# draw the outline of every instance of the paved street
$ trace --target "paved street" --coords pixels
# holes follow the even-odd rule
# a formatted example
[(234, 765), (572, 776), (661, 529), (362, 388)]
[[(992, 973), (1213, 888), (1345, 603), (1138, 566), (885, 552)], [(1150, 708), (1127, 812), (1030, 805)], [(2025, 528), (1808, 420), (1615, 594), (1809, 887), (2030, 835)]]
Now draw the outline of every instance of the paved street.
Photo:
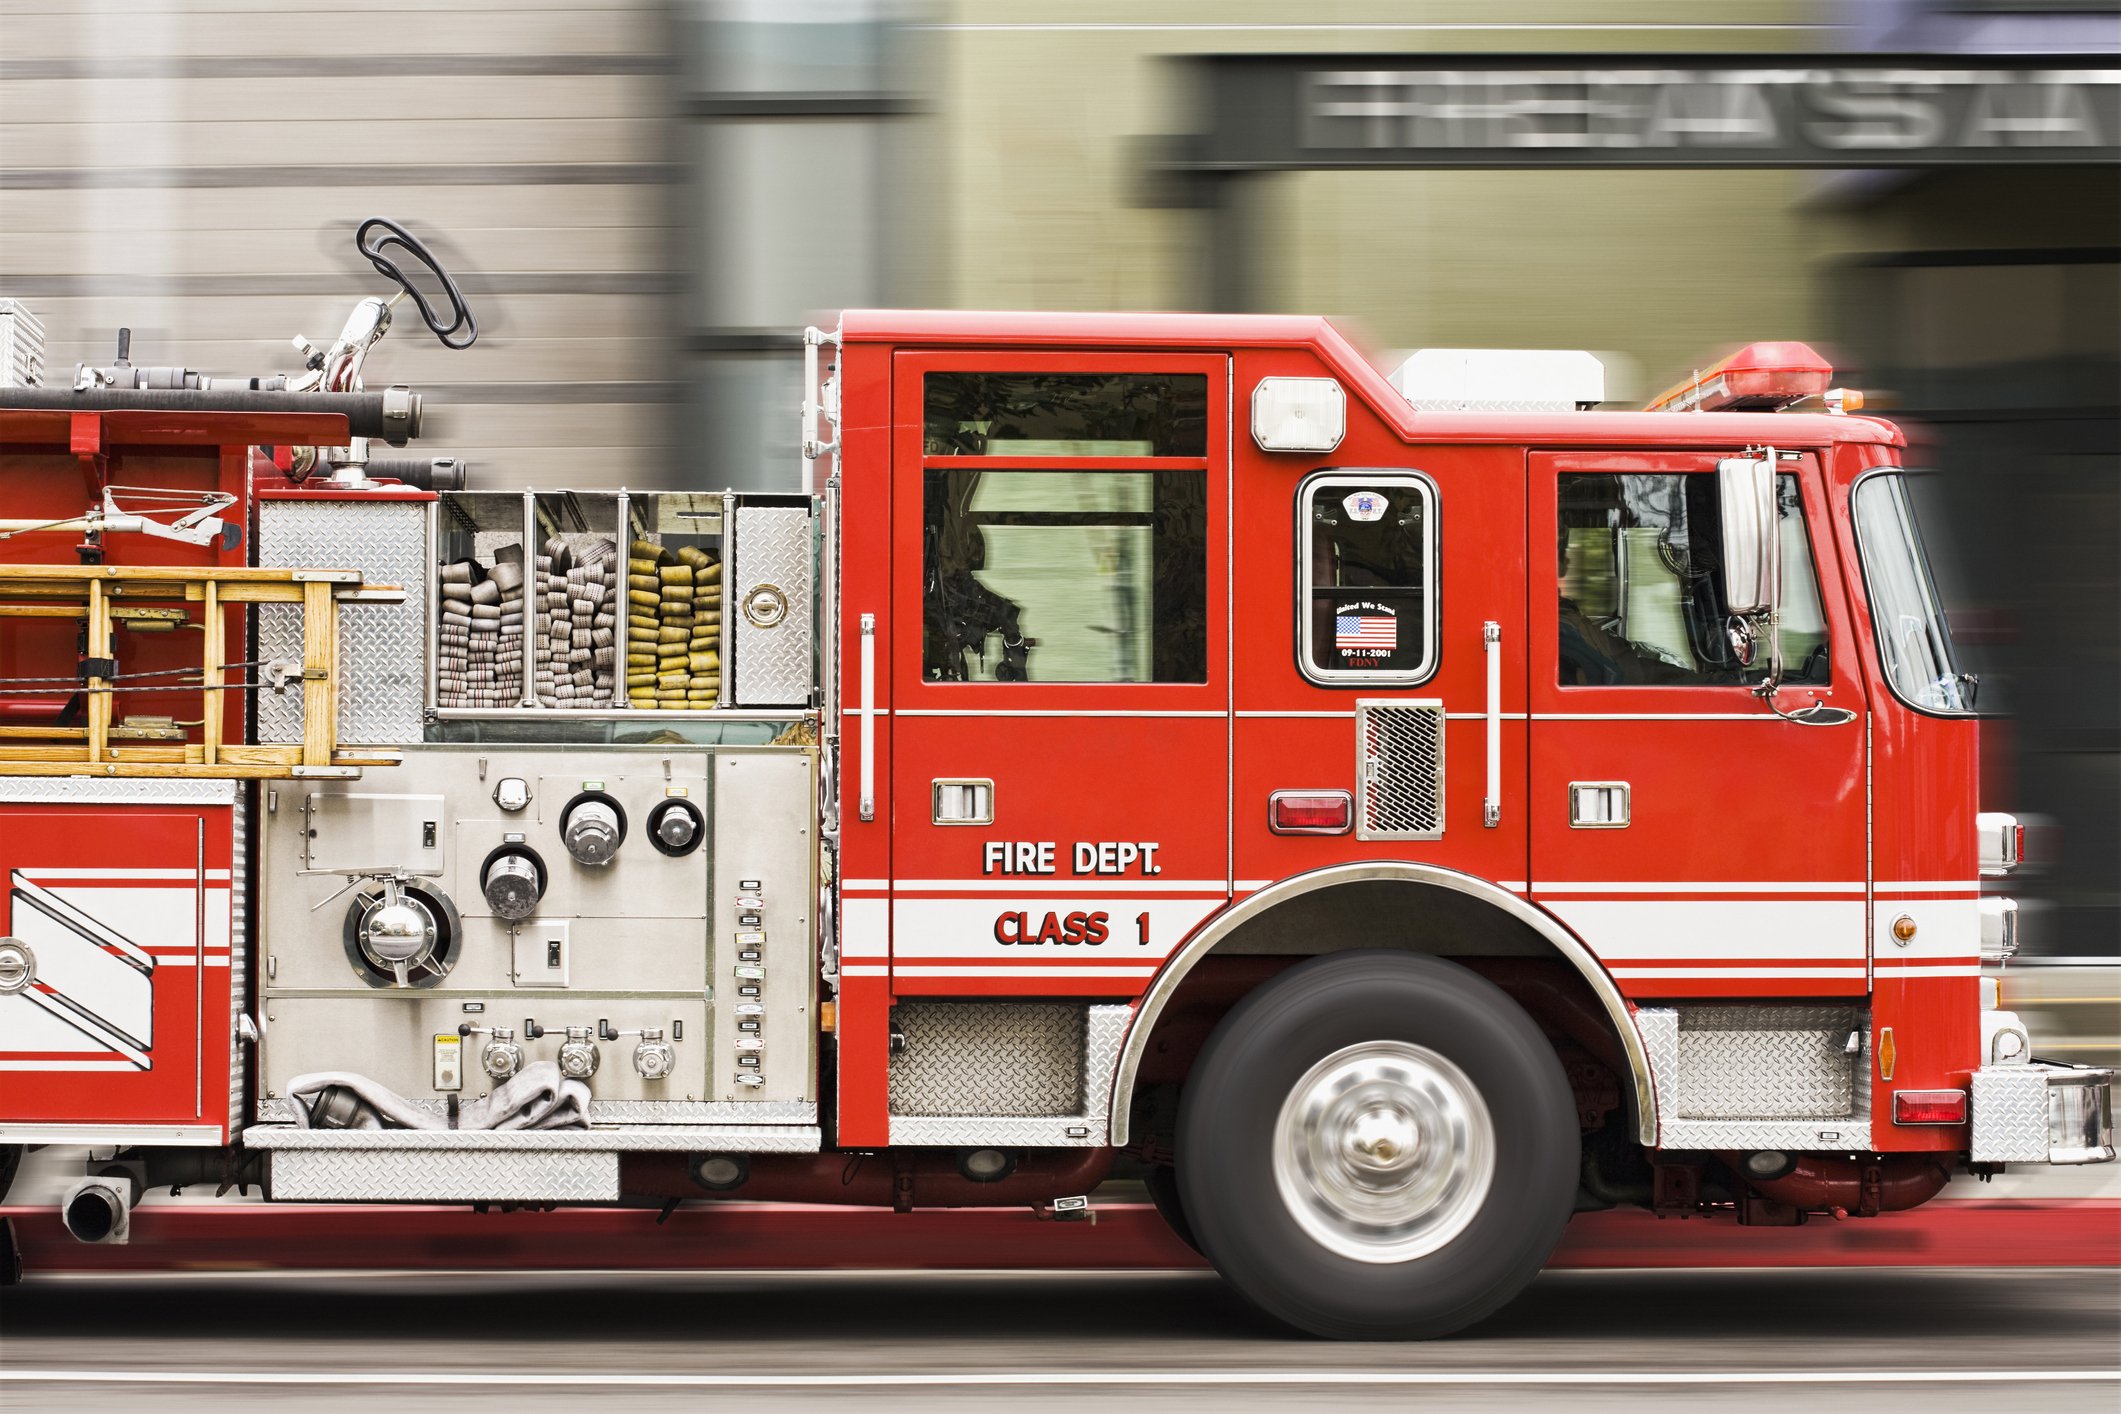
[(1208, 1274), (978, 1274), (579, 1275), (45, 1278), (0, 1293), (6, 1340), (0, 1404), (9, 1409), (449, 1407), (453, 1410), (579, 1407), (599, 1395), (622, 1395), (628, 1409), (803, 1409), (851, 1401), (890, 1408), (1063, 1408), (1102, 1398), (1179, 1409), (1385, 1408), (1529, 1407), (1777, 1409), (1819, 1407), (2112, 1409), (2121, 1397), (2121, 1277), (2111, 1270), (1841, 1271), (1554, 1272), (1488, 1325), (1454, 1341), (1415, 1345), (1332, 1345), (1292, 1336), (1255, 1316)]

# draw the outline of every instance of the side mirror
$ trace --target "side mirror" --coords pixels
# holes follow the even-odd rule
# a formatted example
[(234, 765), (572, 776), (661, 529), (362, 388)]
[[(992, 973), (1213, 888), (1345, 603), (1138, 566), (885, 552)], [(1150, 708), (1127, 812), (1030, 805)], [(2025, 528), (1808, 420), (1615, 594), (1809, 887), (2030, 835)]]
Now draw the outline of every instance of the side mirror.
[(1735, 617), (1749, 619), (1770, 618), (1779, 608), (1779, 567), (1776, 466), (1772, 452), (1766, 459), (1734, 458), (1718, 461), (1718, 483), (1721, 511), (1724, 598), (1728, 612)]

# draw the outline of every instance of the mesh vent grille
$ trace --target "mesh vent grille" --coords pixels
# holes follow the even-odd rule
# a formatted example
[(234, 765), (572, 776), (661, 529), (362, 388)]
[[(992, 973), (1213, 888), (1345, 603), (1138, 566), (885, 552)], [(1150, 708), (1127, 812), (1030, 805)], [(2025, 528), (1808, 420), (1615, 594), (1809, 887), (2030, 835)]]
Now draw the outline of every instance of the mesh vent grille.
[(900, 1116), (1069, 1116), (1083, 1113), (1087, 1008), (1076, 1004), (919, 1002), (898, 1004), (893, 1015), (906, 1043), (903, 1050), (891, 1058), (888, 1085), (890, 1112)]
[(1357, 721), (1360, 756), (1359, 787), (1359, 839), (1438, 838), (1443, 832), (1443, 742), (1445, 717), (1441, 702), (1413, 703), (1358, 703)]

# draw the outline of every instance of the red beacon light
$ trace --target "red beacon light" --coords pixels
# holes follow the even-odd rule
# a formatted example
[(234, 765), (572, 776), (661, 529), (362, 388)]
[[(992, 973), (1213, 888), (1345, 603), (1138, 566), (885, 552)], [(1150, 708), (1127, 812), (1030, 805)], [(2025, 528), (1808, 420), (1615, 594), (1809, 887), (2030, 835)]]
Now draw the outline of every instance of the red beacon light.
[(1645, 406), (1648, 411), (1780, 411), (1809, 398), (1820, 398), (1837, 411), (1861, 406), (1861, 395), (1843, 392), (1839, 397), (1829, 397), (1833, 367), (1811, 347), (1799, 341), (1753, 343), (1654, 398)]

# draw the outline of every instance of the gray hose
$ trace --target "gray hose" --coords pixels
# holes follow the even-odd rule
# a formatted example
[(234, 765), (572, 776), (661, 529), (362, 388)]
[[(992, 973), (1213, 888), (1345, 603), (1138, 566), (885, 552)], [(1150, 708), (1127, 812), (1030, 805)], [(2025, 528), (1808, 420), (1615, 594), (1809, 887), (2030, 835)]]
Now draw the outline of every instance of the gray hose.
[(396, 447), (419, 435), (422, 410), (421, 395), (400, 387), (377, 393), (273, 392), (244, 390), (188, 389), (147, 390), (100, 388), (77, 392), (62, 387), (0, 388), (0, 409), (72, 412), (103, 411), (151, 411), (197, 413), (328, 413), (346, 416), (351, 436), (380, 439)]

